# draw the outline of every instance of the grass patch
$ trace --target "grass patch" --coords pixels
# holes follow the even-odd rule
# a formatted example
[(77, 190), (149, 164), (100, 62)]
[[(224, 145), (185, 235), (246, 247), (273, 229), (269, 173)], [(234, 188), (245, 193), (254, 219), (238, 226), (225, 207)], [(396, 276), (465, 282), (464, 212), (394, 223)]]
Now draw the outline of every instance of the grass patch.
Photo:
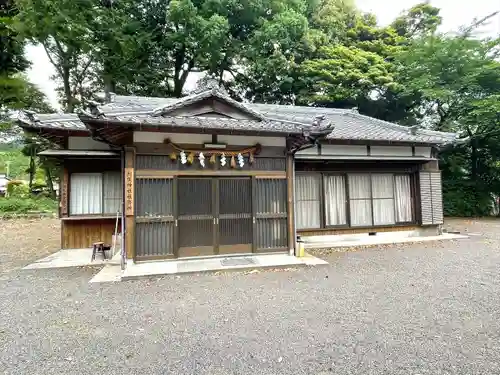
[(46, 197), (16, 197), (0, 198), (0, 215), (7, 214), (26, 214), (32, 212), (55, 213), (57, 210), (57, 202), (53, 199)]

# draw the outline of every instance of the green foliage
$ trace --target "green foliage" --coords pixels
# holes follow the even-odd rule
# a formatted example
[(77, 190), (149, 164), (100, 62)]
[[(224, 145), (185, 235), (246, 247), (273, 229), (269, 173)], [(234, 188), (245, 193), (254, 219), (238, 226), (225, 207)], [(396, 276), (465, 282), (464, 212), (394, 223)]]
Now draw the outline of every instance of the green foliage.
[(414, 6), (404, 14), (397, 18), (391, 25), (399, 35), (407, 38), (411, 38), (421, 36), (426, 36), (435, 32), (442, 22), (442, 18), (439, 14), (441, 9), (431, 6), (427, 1)]
[(445, 213), (457, 216), (483, 215), (491, 213), (492, 199), (500, 194), (500, 169), (498, 163), (500, 155), (500, 63), (497, 59), (500, 45), (500, 40), (483, 40), (469, 37), (465, 35), (456, 36), (434, 34), (423, 37), (414, 38), (409, 44), (409, 48), (400, 52), (395, 58), (398, 65), (398, 79), (402, 84), (400, 92), (402, 98), (414, 98), (414, 103), (409, 112), (428, 127), (435, 130), (458, 132), (469, 139), (463, 146), (442, 153), (442, 165), (444, 180), (444, 191)]
[[(54, 148), (50, 141), (34, 135), (28, 135), (24, 137), (24, 146), (21, 150), (22, 154), (28, 158), (29, 162), (28, 167), (26, 171), (29, 177), (29, 185), (30, 189), (35, 189), (34, 182), (38, 172), (38, 177), (43, 177), (49, 192), (52, 197), (55, 197), (55, 192), (53, 186), (53, 182), (59, 174), (59, 165), (55, 164), (53, 160), (38, 156), (38, 153), (47, 149)], [(43, 172), (42, 176), (39, 175), (42, 170)]]
[(22, 179), (26, 177), (26, 171), (29, 166), (29, 158), (23, 155), (20, 149), (16, 149), (9, 151), (0, 151), (0, 171), (4, 173), (9, 172), (9, 177), (14, 178)]
[(349, 48), (345, 46), (340, 45), (320, 48), (317, 59), (304, 61), (299, 68), (305, 87), (301, 90), (304, 94), (300, 96), (300, 102), (306, 104), (313, 103), (320, 106), (324, 105), (338, 107), (351, 108), (357, 106), (359, 102), (376, 91), (385, 92), (386, 88), (397, 87), (390, 71), (391, 67), (381, 55), (354, 47)]
[(12, 180), (7, 183), (7, 196), (10, 197), (21, 198), (25, 198), (29, 197), (30, 194), (28, 186), (22, 181), (16, 180)]
[(100, 6), (98, 1), (88, 0), (17, 0), (17, 6), (19, 10), (14, 23), (16, 30), (25, 38), (33, 42), (42, 44), (62, 83), (62, 101), (67, 112), (73, 112), (86, 93), (85, 84), (89, 83), (90, 73), (96, 58), (90, 53), (95, 47), (95, 33), (104, 15), (99, 13)]
[(16, 8), (13, 0), (0, 0), (0, 76), (9, 76), (16, 73), (24, 71), (29, 67), (29, 63), (25, 57), (23, 52), (25, 43), (23, 39), (18, 38), (17, 34), (11, 27), (13, 19), (16, 13)]
[(493, 198), (491, 194), (485, 191), (477, 193), (475, 184), (469, 181), (458, 181), (454, 178), (449, 180), (445, 180), (443, 186), (443, 194), (444, 198), (443, 202), (444, 206), (444, 211), (447, 216), (458, 217), (479, 217), (491, 215)]
[(0, 214), (25, 214), (33, 211), (38, 212), (56, 212), (57, 208), (57, 201), (50, 198), (44, 197), (34, 197), (30, 198), (16, 197), (1, 198), (0, 196)]
[(222, 79), (224, 72), (235, 72), (240, 63), (254, 52), (257, 41), (262, 41), (266, 33), (271, 33), (271, 38), (280, 41), (296, 38), (307, 24), (303, 15), (307, 10), (306, 0), (272, 0), (268, 1), (252, 0), (243, 2), (232, 0), (206, 0), (202, 1), (180, 0), (142, 0), (139, 5), (134, 0), (121, 0), (106, 8), (100, 0), (18, 0), (19, 14), (16, 18), (16, 29), (25, 37), (44, 46), (62, 84), (60, 91), (65, 110), (71, 112), (92, 94), (88, 89), (97, 90), (101, 88), (118, 93), (169, 96), (181, 96), (188, 75), (195, 71), (205, 71)]
[(11, 111), (23, 108), (28, 109), (37, 109), (44, 110), (48, 109), (44, 102), (43, 94), (33, 85), (27, 81), (23, 74), (30, 65), (24, 55), (25, 40), (21, 38), (13, 27), (14, 21), (17, 11), (16, 7), (13, 0), (0, 0), (0, 141), (12, 135), (12, 125), (10, 119)]

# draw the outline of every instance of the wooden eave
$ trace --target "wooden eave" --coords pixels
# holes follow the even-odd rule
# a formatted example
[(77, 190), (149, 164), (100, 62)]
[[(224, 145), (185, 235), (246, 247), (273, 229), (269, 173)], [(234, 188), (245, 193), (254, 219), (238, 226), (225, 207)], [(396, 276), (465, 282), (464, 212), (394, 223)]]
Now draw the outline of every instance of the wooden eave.
[(23, 130), (27, 133), (36, 135), (46, 139), (62, 147), (65, 147), (67, 143), (67, 138), (70, 136), (89, 136), (90, 132), (86, 130), (66, 129), (45, 128), (39, 127), (34, 127), (22, 126)]
[(437, 147), (436, 143), (412, 142), (397, 141), (383, 140), (357, 140), (335, 139), (331, 139), (321, 138), (319, 141), (320, 144), (339, 145), (366, 145), (389, 146), (405, 146), (410, 147), (414, 146), (425, 147)]

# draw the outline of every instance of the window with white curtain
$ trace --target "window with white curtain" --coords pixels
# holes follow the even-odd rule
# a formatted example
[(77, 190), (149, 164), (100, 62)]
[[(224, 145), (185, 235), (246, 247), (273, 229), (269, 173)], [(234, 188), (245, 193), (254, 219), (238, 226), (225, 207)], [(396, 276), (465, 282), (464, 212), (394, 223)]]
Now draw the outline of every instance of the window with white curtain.
[(320, 215), (321, 199), (320, 189), (321, 185), (321, 174), (307, 175), (298, 174), (295, 181), (296, 223), (297, 229), (313, 229), (321, 227), (321, 219)]
[(351, 226), (373, 226), (372, 215), (372, 207), (371, 194), (372, 196), (370, 175), (366, 174), (348, 174), (349, 193)]
[(374, 225), (382, 225), (395, 224), (394, 188), (394, 174), (371, 174), (372, 188), (373, 210), (373, 217)]
[(121, 210), (122, 194), (122, 178), (120, 172), (108, 172), (103, 174), (103, 198), (104, 208), (103, 213), (110, 214), (114, 214)]
[(412, 222), (413, 220), (413, 209), (411, 189), (411, 181), (409, 175), (395, 175), (395, 193), (396, 215), (396, 221), (401, 223)]
[(347, 224), (346, 196), (345, 175), (324, 175), (323, 184), (324, 182), (324, 192), (325, 198), (324, 202), (325, 206), (325, 224), (328, 226), (341, 226)]
[(297, 174), (295, 183), (296, 193), (296, 219), (297, 229), (312, 229), (339, 226), (364, 227), (391, 225), (398, 223), (411, 223), (414, 219), (412, 188), (412, 179), (410, 174), (376, 173), (328, 174), (318, 172), (314, 174)]
[(120, 211), (122, 198), (122, 181), (120, 172), (105, 172), (103, 173), (72, 173), (70, 179), (70, 215), (115, 214)]

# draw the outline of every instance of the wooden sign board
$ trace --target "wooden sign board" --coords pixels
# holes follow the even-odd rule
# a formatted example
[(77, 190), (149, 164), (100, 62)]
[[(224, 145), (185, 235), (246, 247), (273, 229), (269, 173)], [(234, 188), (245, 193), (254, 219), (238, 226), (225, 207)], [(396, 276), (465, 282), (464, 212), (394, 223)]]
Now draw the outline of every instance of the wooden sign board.
[(125, 212), (126, 216), (134, 216), (134, 168), (125, 168)]
[(64, 167), (62, 179), (60, 187), (60, 216), (64, 217), (68, 216), (68, 197), (69, 179), (69, 175), (68, 170)]

